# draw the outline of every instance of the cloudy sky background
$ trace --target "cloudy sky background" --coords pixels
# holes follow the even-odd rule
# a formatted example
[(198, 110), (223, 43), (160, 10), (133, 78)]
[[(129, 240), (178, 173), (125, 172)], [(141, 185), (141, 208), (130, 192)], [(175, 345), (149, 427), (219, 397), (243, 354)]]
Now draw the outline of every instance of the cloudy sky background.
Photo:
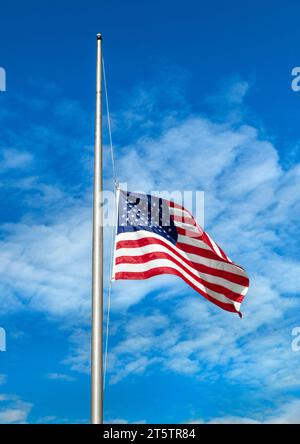
[[(300, 269), (298, 239), (300, 205), (299, 120), (300, 94), (291, 90), (291, 69), (298, 65), (296, 12), (285, 10), (282, 2), (271, 2), (239, 4), (218, 2), (218, 8), (190, 0), (185, 3), (166, 1), (162, 3), (129, 1), (126, 7), (119, 2), (77, 2), (70, 17), (68, 2), (40, 5), (36, 2), (13, 1), (2, 6), (0, 34), (0, 65), (7, 70), (7, 91), (0, 94), (0, 158), (1, 228), (0, 268), (0, 324), (7, 332), (7, 351), (0, 354), (0, 423), (87, 422), (89, 418), (89, 364), (91, 273), (91, 227), (95, 45), (95, 33), (101, 31), (104, 35), (104, 47), (118, 178), (133, 190), (205, 190), (205, 228), (233, 259), (245, 267), (250, 275), (251, 287), (242, 308), (244, 318), (227, 313), (200, 297), (176, 277), (160, 276), (147, 281), (114, 283), (112, 288), (111, 321), (105, 403), (105, 419), (112, 422), (178, 423), (183, 422), (300, 422), (300, 382), (298, 374), (300, 354), (291, 349), (292, 329), (299, 326), (299, 293)], [(112, 189), (111, 168), (108, 145), (107, 122), (104, 118), (105, 182), (107, 189)], [(106, 292), (109, 278), (110, 229), (106, 233)]]

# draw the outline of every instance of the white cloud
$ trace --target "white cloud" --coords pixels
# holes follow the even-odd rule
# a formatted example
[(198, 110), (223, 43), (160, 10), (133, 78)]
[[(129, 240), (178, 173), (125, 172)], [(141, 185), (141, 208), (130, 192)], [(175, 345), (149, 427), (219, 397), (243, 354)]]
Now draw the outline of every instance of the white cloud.
[(73, 327), (71, 335), (69, 336), (70, 348), (69, 354), (66, 358), (62, 363), (69, 366), (72, 371), (76, 371), (82, 373), (90, 374), (90, 329), (77, 327)]
[(32, 163), (33, 159), (32, 154), (27, 151), (22, 151), (11, 148), (10, 149), (6, 148), (7, 149), (2, 149), (0, 161), (0, 167), (2, 173), (9, 170), (22, 169), (26, 168)]
[(126, 364), (122, 363), (122, 368), (111, 377), (110, 382), (112, 384), (114, 384), (118, 382), (129, 375), (130, 374), (143, 374), (146, 368), (147, 368), (154, 363), (158, 361), (158, 359), (157, 358), (149, 359), (145, 357), (140, 357), (142, 358), (136, 358), (132, 360)]
[(300, 400), (292, 400), (292, 401), (284, 403), (281, 406), (271, 410), (267, 409), (264, 411), (256, 412), (253, 417), (227, 416), (213, 418), (205, 422), (203, 419), (194, 419), (187, 422), (187, 423), (192, 424), (202, 424), (206, 423), (213, 424), (300, 424)]
[[(184, 420), (183, 424), (300, 424), (300, 400), (293, 399), (287, 402), (283, 402), (277, 408), (266, 408), (263, 410), (256, 409), (254, 413), (248, 416), (228, 415), (210, 418), (205, 420), (202, 418), (195, 418), (188, 420)], [(121, 418), (119, 419), (113, 419), (105, 421), (108, 424), (127, 424), (131, 423), (127, 419)], [(132, 422), (132, 424), (139, 423), (149, 423), (145, 420)]]
[[(18, 424), (27, 423), (28, 418), (33, 406), (30, 402), (25, 402), (18, 396), (6, 393), (0, 393), (0, 424)], [(7, 381), (7, 375), (0, 374), (0, 385), (4, 385)]]
[[(157, 282), (121, 282), (114, 284), (112, 308), (116, 313), (123, 302), (123, 308), (136, 305), (142, 298), (155, 292), (159, 292), (156, 302), (169, 300), (169, 308), (162, 313), (170, 318), (170, 324), (152, 335), (147, 332), (147, 322), (142, 311), (140, 312), (141, 324), (145, 323), (145, 332), (130, 331), (131, 322), (136, 323), (137, 311), (126, 313), (126, 327), (119, 326), (117, 331), (121, 341), (110, 350), (112, 382), (129, 375), (130, 363), (134, 371), (134, 362), (142, 360), (145, 372), (151, 364), (159, 362), (161, 367), (178, 373), (195, 375), (200, 378), (217, 378), (222, 365), (222, 375), (230, 379), (277, 390), (298, 387), (300, 383), (297, 377), (298, 356), (290, 349), (290, 333), (292, 326), (288, 320), (298, 308), (299, 274), (299, 263), (293, 236), (298, 232), (300, 166), (285, 169), (281, 166), (278, 151), (271, 141), (264, 139), (255, 127), (239, 122), (215, 123), (201, 117), (194, 116), (166, 126), (158, 137), (141, 138), (124, 149), (118, 165), (123, 181), (127, 181), (129, 189), (149, 191), (153, 190), (194, 189), (206, 190), (206, 228), (233, 259), (245, 267), (250, 273), (251, 287), (243, 305), (245, 317), (242, 321), (220, 311), (189, 291), (181, 282), (171, 280), (164, 282), (160, 276)], [(249, 86), (241, 84), (231, 90), (233, 97), (231, 103), (240, 104)], [(174, 338), (174, 343), (165, 350), (160, 340), (163, 333)]]
[(75, 381), (75, 378), (67, 374), (59, 373), (49, 373), (46, 375), (47, 379), (54, 380), (58, 380), (67, 382), (71, 382)]
[[(157, 137), (142, 138), (125, 148), (119, 164), (123, 182), (128, 182), (129, 189), (149, 191), (154, 190), (195, 189), (206, 190), (206, 226), (208, 230), (230, 256), (249, 271), (251, 283), (250, 290), (242, 307), (245, 315), (242, 321), (223, 313), (189, 290), (177, 280), (164, 281), (161, 277), (151, 282), (121, 282), (113, 285), (112, 309), (118, 311), (123, 300), (123, 308), (135, 305), (144, 297), (155, 292), (161, 293), (158, 300), (169, 300), (168, 315), (171, 324), (164, 331), (171, 337), (176, 330), (177, 339), (166, 351), (160, 344), (161, 331), (152, 335), (143, 334), (133, 335), (128, 332), (128, 327), (137, 314), (128, 312), (122, 338), (112, 350), (110, 356), (113, 381), (128, 374), (122, 367), (130, 368), (130, 363), (141, 359), (150, 366), (154, 356), (159, 357), (160, 365), (176, 372), (214, 378), (218, 376), (220, 365), (228, 378), (278, 389), (299, 386), (297, 376), (297, 357), (290, 349), (290, 331), (292, 327), (287, 320), (299, 305), (297, 297), (299, 286), (299, 261), (295, 250), (294, 239), (286, 234), (297, 230), (299, 211), (299, 165), (286, 170), (282, 168), (277, 150), (273, 143), (263, 138), (255, 127), (239, 122), (215, 123), (201, 117), (193, 117), (174, 122)], [(240, 90), (241, 98), (247, 89), (245, 84)], [(145, 322), (141, 311), (141, 323)], [(242, 103), (236, 98), (233, 102)]]
[(0, 374), (0, 385), (5, 384), (7, 377), (5, 374)]
[(32, 404), (23, 401), (14, 395), (0, 395), (0, 424), (18, 424), (27, 423), (29, 415), (32, 409)]
[(90, 303), (90, 240), (91, 236), (90, 209), (80, 206), (64, 213), (52, 224), (22, 223), (5, 225), (1, 228), (6, 237), (1, 241), (0, 268), (2, 293), (4, 304), (1, 304), (0, 311), (21, 308), (23, 304), (32, 309), (46, 311), (51, 314), (61, 315), (71, 311), (78, 314), (88, 311)]
[(244, 99), (250, 88), (250, 84), (246, 81), (241, 79), (237, 76), (235, 76), (225, 82), (219, 87), (214, 95), (209, 96), (206, 100), (206, 102), (222, 108), (226, 107), (227, 108), (231, 107), (235, 111), (237, 110), (239, 105), (243, 105)]
[[(298, 309), (299, 270), (300, 264), (294, 238), (298, 228), (300, 210), (298, 189), (300, 184), (300, 164), (285, 170), (281, 165), (277, 148), (253, 126), (230, 118), (221, 123), (199, 116), (160, 116), (161, 123), (159, 129), (153, 123), (154, 108), (151, 94), (139, 95), (139, 100), (133, 110), (132, 141), (128, 146), (118, 148), (118, 171), (122, 172), (121, 181), (127, 181), (130, 189), (145, 190), (206, 190), (206, 228), (231, 257), (250, 272), (251, 286), (243, 307), (245, 316), (242, 321), (230, 314), (222, 312), (188, 288), (177, 278), (166, 276), (139, 282), (119, 282), (113, 284), (112, 308), (115, 321), (110, 335), (119, 334), (110, 350), (109, 363), (111, 382), (115, 383), (131, 374), (141, 374), (155, 363), (165, 370), (205, 378), (217, 378), (222, 367), (224, 377), (251, 385), (271, 387), (275, 390), (299, 386), (297, 376), (298, 356), (291, 351), (289, 316)], [(45, 312), (62, 320), (72, 333), (70, 337), (70, 353), (65, 361), (74, 371), (89, 372), (89, 323), (91, 276), (91, 209), (89, 200), (70, 197), (64, 207), (67, 195), (54, 189), (47, 190), (52, 198), (41, 200), (47, 211), (56, 199), (59, 203), (58, 210), (39, 221), (27, 216), (18, 223), (4, 225), (0, 251), (0, 272), (3, 298), (0, 311), (19, 310), (24, 307)], [(249, 86), (242, 83), (230, 89), (230, 106), (239, 105)], [(153, 307), (144, 312), (140, 301), (156, 294)], [(142, 125), (144, 136), (135, 138), (134, 125)], [(26, 185), (35, 187), (43, 181), (32, 179)], [(164, 301), (169, 302), (167, 311), (162, 306)], [(131, 308), (140, 307), (138, 315)]]
[(115, 419), (111, 419), (105, 420), (105, 424), (146, 424), (146, 422), (145, 420), (141, 420), (130, 422), (128, 420), (121, 418), (117, 418)]

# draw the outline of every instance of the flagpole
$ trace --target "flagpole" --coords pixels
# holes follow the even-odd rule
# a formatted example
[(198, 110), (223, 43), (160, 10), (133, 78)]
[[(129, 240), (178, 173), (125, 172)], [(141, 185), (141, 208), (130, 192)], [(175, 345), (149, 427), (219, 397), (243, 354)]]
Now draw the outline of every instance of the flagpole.
[(92, 270), (92, 342), (91, 365), (91, 420), (92, 424), (103, 424), (103, 341), (102, 343), (103, 336), (103, 210), (101, 202), (101, 196), (103, 188), (102, 171), (102, 38), (101, 34), (97, 34), (97, 57), (96, 80), (96, 102), (95, 125), (94, 169), (94, 191), (93, 214), (93, 247)]

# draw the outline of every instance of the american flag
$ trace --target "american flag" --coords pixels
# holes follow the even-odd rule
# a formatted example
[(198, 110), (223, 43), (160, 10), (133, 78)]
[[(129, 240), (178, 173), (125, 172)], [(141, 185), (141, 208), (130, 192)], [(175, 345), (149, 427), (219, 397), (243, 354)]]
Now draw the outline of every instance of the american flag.
[(232, 262), (224, 252), (200, 226), (190, 212), (182, 206), (162, 198), (146, 194), (140, 194), (119, 190), (117, 228), (114, 253), (113, 280), (128, 279), (145, 279), (162, 274), (172, 274), (180, 277), (197, 292), (213, 303), (225, 310), (237, 313), (241, 316), (240, 307), (249, 286), (249, 280), (247, 274), (243, 268)]

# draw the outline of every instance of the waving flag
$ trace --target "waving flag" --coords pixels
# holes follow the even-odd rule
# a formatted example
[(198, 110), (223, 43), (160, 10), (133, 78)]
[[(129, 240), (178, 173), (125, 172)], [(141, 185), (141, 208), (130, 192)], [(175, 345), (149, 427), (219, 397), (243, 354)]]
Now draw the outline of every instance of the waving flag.
[(162, 274), (172, 274), (180, 277), (197, 292), (213, 303), (225, 310), (238, 313), (241, 317), (240, 306), (249, 286), (249, 280), (244, 269), (231, 261), (224, 252), (198, 224), (190, 212), (182, 206), (170, 201), (150, 195), (127, 192), (120, 190), (118, 202), (118, 216), (114, 258), (113, 279), (145, 279)]

